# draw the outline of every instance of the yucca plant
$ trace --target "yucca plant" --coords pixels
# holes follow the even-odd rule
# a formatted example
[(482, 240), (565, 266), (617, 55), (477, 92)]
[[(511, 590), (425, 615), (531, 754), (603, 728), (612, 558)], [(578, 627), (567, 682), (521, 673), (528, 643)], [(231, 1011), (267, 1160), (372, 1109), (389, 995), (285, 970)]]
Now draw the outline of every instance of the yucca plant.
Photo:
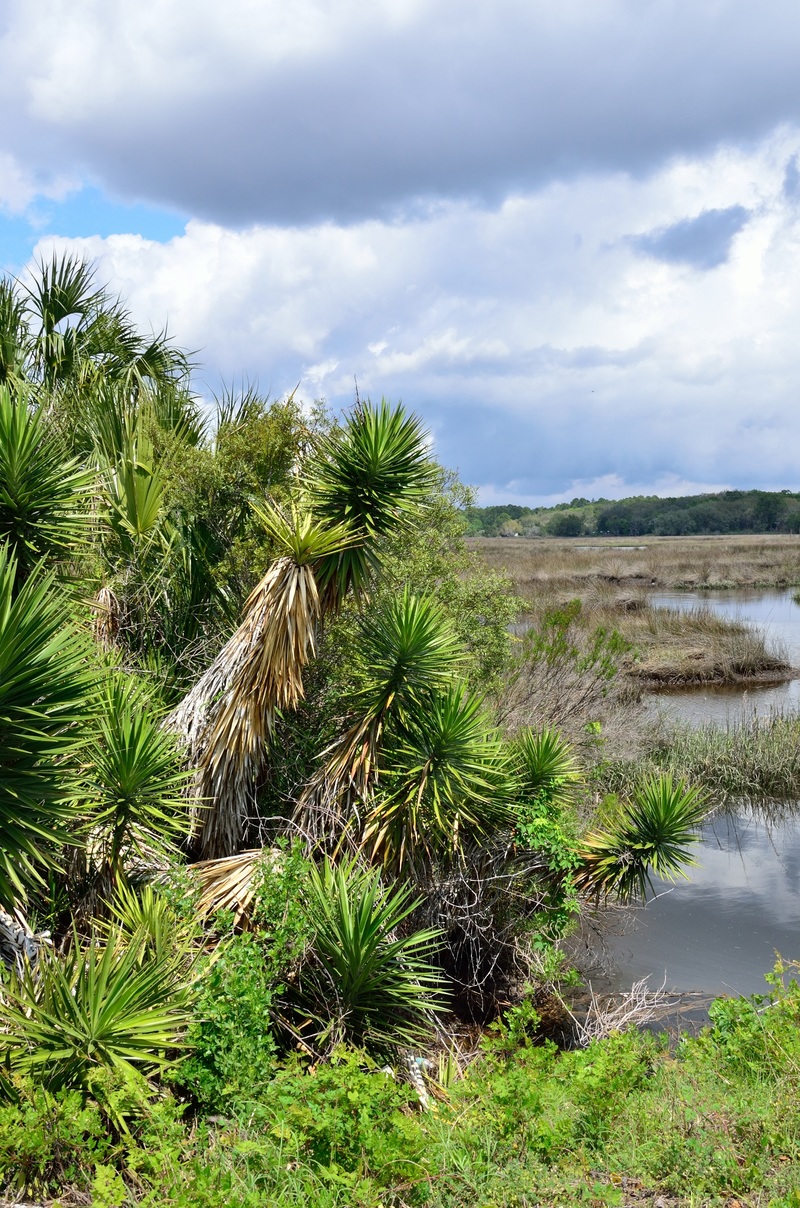
[(319, 1051), (328, 1051), (342, 1041), (384, 1053), (419, 1042), (431, 1031), (434, 1013), (443, 1007), (440, 979), (430, 960), (440, 934), (432, 929), (401, 935), (402, 927), (419, 904), (408, 887), (398, 886), (388, 889), (382, 885), (379, 872), (361, 867), (355, 859), (336, 865), (329, 860), (310, 874), (308, 907), (313, 926), (312, 955), (301, 971), (294, 1001), (309, 1023), (300, 1025), (302, 1035)]
[(563, 805), (571, 799), (580, 780), (580, 773), (572, 747), (554, 728), (546, 728), (538, 732), (527, 727), (516, 736), (512, 745), (512, 753), (517, 769), (521, 791), (527, 796), (533, 798), (543, 798), (547, 804)]
[(704, 794), (667, 774), (647, 779), (634, 793), (631, 802), (622, 806), (619, 815), (608, 823), (604, 829), (586, 835), (579, 851), (580, 867), (573, 877), (577, 888), (604, 897), (614, 895), (624, 902), (644, 897), (653, 874), (670, 881), (686, 876), (685, 868), (695, 864), (690, 848), (699, 838), (699, 830), (708, 811)]
[(0, 385), (0, 540), (8, 544), (16, 559), (20, 583), (40, 559), (63, 561), (87, 545), (90, 533), (89, 498), (95, 479), (94, 474), (63, 453), (43, 423), (43, 413), (21, 392), (12, 397), (7, 385)]
[(373, 804), (363, 834), (364, 849), (398, 873), (416, 860), (432, 861), (436, 856), (459, 851), (463, 843), (513, 824), (514, 773), (506, 748), (486, 715), (482, 700), (470, 694), (464, 686), (457, 684), (429, 696), (413, 716), (409, 713), (385, 743), (382, 766)]
[(189, 832), (191, 803), (186, 792), (192, 773), (182, 769), (180, 751), (172, 735), (160, 727), (156, 704), (142, 683), (120, 671), (111, 672), (101, 690), (96, 733), (86, 751), (86, 789), (91, 828), (87, 848), (93, 881), (107, 888), (135, 869), (161, 867)]
[(79, 757), (86, 740), (84, 726), (93, 707), (95, 678), (91, 670), (90, 639), (73, 624), (67, 600), (56, 588), (53, 577), (35, 569), (19, 587), (17, 564), (5, 545), (0, 544), (0, 901), (8, 906), (17, 898), (23, 898), (30, 887), (42, 884), (42, 871), (59, 867), (59, 846), (74, 840), (72, 826), (80, 813)]
[(264, 765), (266, 740), (270, 734), (276, 709), (294, 709), (303, 695), (303, 671), (315, 651), (316, 627), (325, 609), (338, 605), (350, 589), (364, 590), (372, 545), (379, 536), (407, 520), (411, 509), (416, 511), (430, 472), (420, 426), (400, 408), (361, 406), (343, 430), (324, 445), (308, 485), (310, 507), (288, 516), (263, 507), (259, 515), (281, 553), (248, 599), (242, 623), (212, 665), (171, 716), (168, 723), (185, 739), (189, 760), (198, 768), (197, 790), (210, 804), (197, 840), (203, 857), (211, 858), (234, 853), (241, 842), (256, 779)]
[[(1, 1051), (9, 1070), (28, 1075), (49, 1089), (78, 1089), (103, 1099), (109, 1073), (122, 1082), (148, 1076), (171, 1065), (170, 1051), (179, 1048), (189, 1016), (191, 993), (182, 956), (151, 950), (143, 955), (140, 943), (120, 928), (109, 928), (103, 936), (95, 934), (85, 943), (75, 931), (67, 954), (42, 949), (35, 975), (29, 968), (4, 986), (0, 1006)], [(103, 1104), (113, 1113), (113, 1095)]]
[(435, 481), (435, 467), (428, 457), (425, 432), (416, 416), (408, 414), (402, 406), (392, 407), (384, 398), (379, 406), (359, 403), (346, 424), (318, 442), (317, 451), (307, 474), (308, 490), (320, 515), (332, 523), (346, 523), (363, 541), (322, 560), (318, 568), (318, 579), (326, 606), (337, 606), (351, 590), (362, 594), (377, 564), (379, 539), (419, 518)]
[(195, 795), (210, 807), (198, 817), (196, 830), (201, 851), (208, 859), (234, 853), (240, 844), (257, 777), (264, 763), (266, 744), (272, 730), (276, 709), (295, 708), (303, 694), (303, 671), (314, 652), (321, 605), (314, 568), (319, 559), (351, 544), (354, 538), (346, 525), (327, 526), (298, 509), (288, 513), (264, 506), (259, 513), (281, 553), (246, 602), (243, 621), (208, 670), (170, 716), (166, 724), (186, 741), (189, 761), (196, 766)]
[(407, 714), (419, 715), (432, 693), (448, 685), (465, 656), (453, 628), (440, 606), (430, 598), (416, 596), (407, 587), (401, 595), (386, 602), (375, 612), (362, 617), (357, 634), (357, 655), (359, 662), (359, 685), (351, 699), (351, 714), (340, 737), (321, 754), (319, 768), (301, 796), (295, 820), (304, 831), (326, 841), (340, 839), (343, 820), (339, 807), (354, 799), (363, 800), (369, 793), (377, 768), (377, 757), (384, 728), (390, 715), (402, 720)]

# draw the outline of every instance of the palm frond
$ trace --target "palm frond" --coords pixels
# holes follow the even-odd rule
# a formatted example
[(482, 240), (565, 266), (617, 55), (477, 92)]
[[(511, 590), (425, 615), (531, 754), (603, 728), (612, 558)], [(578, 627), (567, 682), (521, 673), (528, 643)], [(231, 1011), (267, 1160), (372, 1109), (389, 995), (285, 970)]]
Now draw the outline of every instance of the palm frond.
[(0, 384), (0, 540), (10, 543), (22, 578), (42, 558), (63, 560), (88, 544), (90, 531), (89, 496), (94, 484), (94, 474), (63, 453), (45, 428), (40, 410), (29, 404), (24, 394), (13, 398), (7, 386)]
[[(118, 929), (111, 929), (103, 936), (93, 935), (86, 945), (75, 932), (67, 955), (42, 949), (35, 976), (29, 968), (4, 988), (0, 1009), (6, 1059), (12, 1071), (29, 1075), (50, 1089), (79, 1089), (102, 1097), (103, 1072), (115, 1072), (124, 1078), (148, 1076), (172, 1063), (167, 1051), (181, 1047), (189, 1016), (190, 992), (183, 959), (173, 953), (151, 953), (143, 960), (141, 947)], [(117, 1111), (115, 1123), (124, 1128), (125, 1120)], [(104, 1105), (113, 1114), (113, 1102)]]
[(322, 440), (308, 476), (308, 489), (321, 516), (333, 523), (346, 523), (351, 529), (363, 535), (364, 541), (325, 559), (319, 569), (320, 586), (328, 605), (337, 606), (349, 591), (363, 592), (377, 560), (375, 540), (418, 519), (435, 479), (435, 471), (428, 455), (426, 434), (416, 416), (408, 414), (401, 405), (392, 408), (384, 399), (378, 408), (369, 403), (358, 406), (344, 426)]
[(281, 855), (278, 849), (257, 848), (243, 851), (235, 855), (195, 863), (189, 867), (200, 887), (197, 909), (201, 915), (210, 915), (220, 911), (231, 911), (234, 916), (234, 925), (239, 926), (249, 914), (259, 876), (265, 867), (274, 867)]
[(535, 798), (543, 796), (549, 804), (563, 804), (571, 799), (580, 780), (580, 773), (572, 747), (553, 727), (537, 731), (526, 728), (516, 736), (512, 745), (512, 752), (517, 766), (521, 790), (528, 796)]
[(0, 383), (15, 389), (26, 380), (26, 364), (30, 343), (30, 334), (26, 317), (24, 301), (7, 278), (2, 278), (0, 282)]
[(5, 545), (0, 544), (0, 901), (8, 905), (42, 880), (40, 869), (58, 867), (58, 845), (71, 841), (67, 825), (79, 815), (79, 783), (77, 759), (86, 737), (81, 728), (91, 709), (94, 689), (89, 638), (73, 626), (65, 600), (55, 591), (53, 576), (34, 570), (20, 588), (16, 563)]
[(363, 835), (363, 846), (372, 856), (398, 872), (419, 858), (428, 862), (440, 854), (458, 851), (464, 843), (513, 824), (513, 765), (504, 744), (486, 716), (481, 699), (471, 695), (461, 684), (432, 695), (415, 719), (406, 723), (385, 747), (379, 786)]
[(190, 831), (190, 804), (185, 793), (192, 774), (181, 769), (180, 751), (174, 737), (159, 726), (153, 700), (139, 682), (121, 672), (111, 673), (101, 691), (97, 734), (87, 749), (86, 789), (91, 821), (91, 837), (87, 848), (96, 876), (114, 884), (133, 865), (161, 862)]
[(197, 821), (200, 848), (207, 858), (234, 853), (239, 845), (277, 709), (294, 709), (303, 696), (303, 671), (314, 653), (321, 606), (315, 573), (319, 552), (326, 556), (334, 549), (353, 540), (348, 529), (338, 526), (332, 533), (299, 515), (284, 518), (284, 540), (293, 553), (278, 557), (246, 602), (243, 621), (205, 674), (169, 718), (167, 724), (185, 740), (189, 761), (197, 767), (196, 795), (210, 806)]
[(296, 819), (304, 833), (312, 833), (322, 841), (339, 838), (343, 821), (337, 808), (343, 799), (366, 799), (374, 776), (381, 737), (388, 716), (422, 711), (429, 696), (447, 685), (463, 659), (463, 652), (454, 629), (440, 606), (431, 598), (414, 595), (407, 587), (402, 594), (361, 618), (358, 637), (361, 686), (353, 693), (351, 719), (341, 736), (320, 755), (320, 766), (299, 800)]
[(685, 868), (695, 863), (689, 848), (699, 837), (699, 830), (707, 812), (706, 800), (701, 791), (690, 787), (666, 774), (648, 779), (636, 790), (631, 801), (605, 829), (592, 832), (585, 837), (579, 855), (583, 863), (574, 877), (577, 888), (607, 897), (614, 893), (622, 902), (644, 897), (647, 889), (651, 885), (651, 872), (669, 881), (686, 876)]
[(304, 1032), (317, 1049), (329, 1049), (344, 1041), (384, 1052), (418, 1042), (431, 1032), (434, 1013), (443, 1006), (440, 978), (430, 960), (440, 933), (434, 929), (402, 934), (404, 925), (419, 904), (408, 887), (383, 888), (378, 870), (364, 870), (355, 860), (336, 865), (327, 860), (320, 869), (312, 869), (309, 880), (309, 909), (313, 927), (312, 952), (299, 977), (296, 1000), (308, 1020)]

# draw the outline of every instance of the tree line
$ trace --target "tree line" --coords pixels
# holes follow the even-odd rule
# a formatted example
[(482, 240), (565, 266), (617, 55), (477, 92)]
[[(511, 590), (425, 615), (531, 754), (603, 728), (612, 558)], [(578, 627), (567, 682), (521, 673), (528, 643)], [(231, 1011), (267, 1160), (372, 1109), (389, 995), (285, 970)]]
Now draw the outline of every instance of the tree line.
[(800, 533), (800, 494), (786, 490), (771, 492), (752, 489), (728, 491), (670, 498), (639, 496), (613, 501), (602, 499), (591, 501), (579, 498), (548, 508), (534, 509), (512, 504), (481, 507), (470, 505), (464, 508), (466, 531), (470, 536), (554, 536), (558, 537), (593, 536), (673, 536), (739, 533)]

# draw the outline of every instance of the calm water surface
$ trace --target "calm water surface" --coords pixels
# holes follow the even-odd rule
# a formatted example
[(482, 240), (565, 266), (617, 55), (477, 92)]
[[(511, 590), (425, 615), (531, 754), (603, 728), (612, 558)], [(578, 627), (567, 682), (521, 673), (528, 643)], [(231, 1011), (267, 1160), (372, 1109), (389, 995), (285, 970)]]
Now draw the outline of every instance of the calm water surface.
[(655, 887), (658, 896), (644, 907), (629, 913), (607, 938), (607, 959), (612, 983), (621, 988), (649, 974), (649, 985), (656, 989), (666, 977), (667, 988), (721, 994), (749, 994), (767, 991), (763, 975), (772, 968), (776, 949), (785, 958), (800, 958), (800, 828), (794, 819), (769, 824), (748, 812), (718, 818), (706, 827), (696, 854), (700, 866), (688, 870), (692, 880), (672, 885), (657, 881)]
[[(646, 975), (653, 989), (666, 977), (667, 988), (718, 994), (752, 994), (766, 991), (763, 974), (772, 968), (776, 949), (786, 959), (800, 959), (800, 803), (786, 808), (783, 819), (768, 821), (756, 811), (745, 810), (717, 818), (706, 827), (696, 853), (700, 866), (689, 870), (690, 881), (657, 885), (657, 898), (634, 912), (607, 939), (611, 983), (619, 989)], [(800, 608), (792, 601), (792, 591), (662, 592), (652, 597), (652, 604), (680, 608), (706, 607), (758, 626), (770, 642), (782, 646), (791, 664), (800, 668)], [(722, 725), (748, 714), (768, 716), (773, 710), (800, 710), (800, 679), (756, 688), (706, 688), (660, 693), (651, 698), (647, 708), (697, 725), (707, 721)]]
[[(650, 598), (652, 605), (686, 610), (705, 607), (724, 616), (754, 625), (762, 632), (771, 646), (778, 649), (793, 667), (800, 667), (800, 606), (794, 603), (792, 590), (770, 591), (739, 590), (735, 591), (655, 592)], [(740, 717), (743, 711), (765, 717), (774, 710), (800, 710), (800, 679), (792, 679), (784, 682), (747, 688), (737, 685), (674, 690), (657, 693), (648, 702), (649, 710), (696, 724), (711, 721), (723, 725)]]

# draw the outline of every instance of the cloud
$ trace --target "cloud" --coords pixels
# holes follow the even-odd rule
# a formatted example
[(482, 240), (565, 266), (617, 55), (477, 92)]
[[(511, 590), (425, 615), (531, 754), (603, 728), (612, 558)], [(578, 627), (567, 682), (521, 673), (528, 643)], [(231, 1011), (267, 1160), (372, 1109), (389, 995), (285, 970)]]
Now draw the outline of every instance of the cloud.
[(664, 228), (634, 237), (633, 244), (639, 251), (668, 263), (687, 264), (703, 270), (714, 269), (725, 263), (728, 259), (733, 238), (743, 229), (750, 217), (750, 212), (740, 204), (723, 209), (705, 210), (695, 218), (685, 219)]
[(134, 6), (118, 0), (8, 0), (2, 39), (5, 146), (34, 174), (47, 166), (73, 171), (131, 201), (149, 201), (226, 226), (352, 222), (411, 213), (420, 200), (466, 198), (497, 207), (511, 193), (528, 193), (552, 182), (617, 172), (646, 175), (675, 157), (705, 156), (721, 145), (750, 146), (781, 124), (800, 122), (796, 67), (800, 11), (786, 0), (721, 0), (710, 6), (687, 0), (565, 0), (497, 0), (491, 5), (465, 5), (457, 0), (335, 0), (262, 1), (140, 0)]
[[(240, 232), (194, 219), (183, 234), (160, 243), (129, 234), (59, 243), (99, 259), (100, 271), (131, 304), (138, 321), (168, 328), (207, 368), (198, 380), (205, 392), (244, 375), (277, 395), (301, 382), (301, 393), (343, 406), (352, 401), (354, 375), (363, 394), (400, 398), (424, 415), (433, 432), (439, 457), (495, 498), (532, 500), (655, 490), (712, 489), (718, 485), (793, 487), (800, 483), (796, 452), (800, 438), (795, 386), (800, 375), (800, 217), (784, 195), (785, 164), (800, 151), (800, 134), (783, 131), (748, 151), (719, 150), (711, 156), (681, 160), (640, 181), (618, 173), (513, 195), (496, 207), (463, 200), (439, 204), (404, 222), (374, 219), (349, 224), (257, 225)], [(706, 271), (699, 252), (694, 263), (640, 255), (628, 233), (679, 229), (687, 213), (741, 211), (751, 215), (715, 272)]]

